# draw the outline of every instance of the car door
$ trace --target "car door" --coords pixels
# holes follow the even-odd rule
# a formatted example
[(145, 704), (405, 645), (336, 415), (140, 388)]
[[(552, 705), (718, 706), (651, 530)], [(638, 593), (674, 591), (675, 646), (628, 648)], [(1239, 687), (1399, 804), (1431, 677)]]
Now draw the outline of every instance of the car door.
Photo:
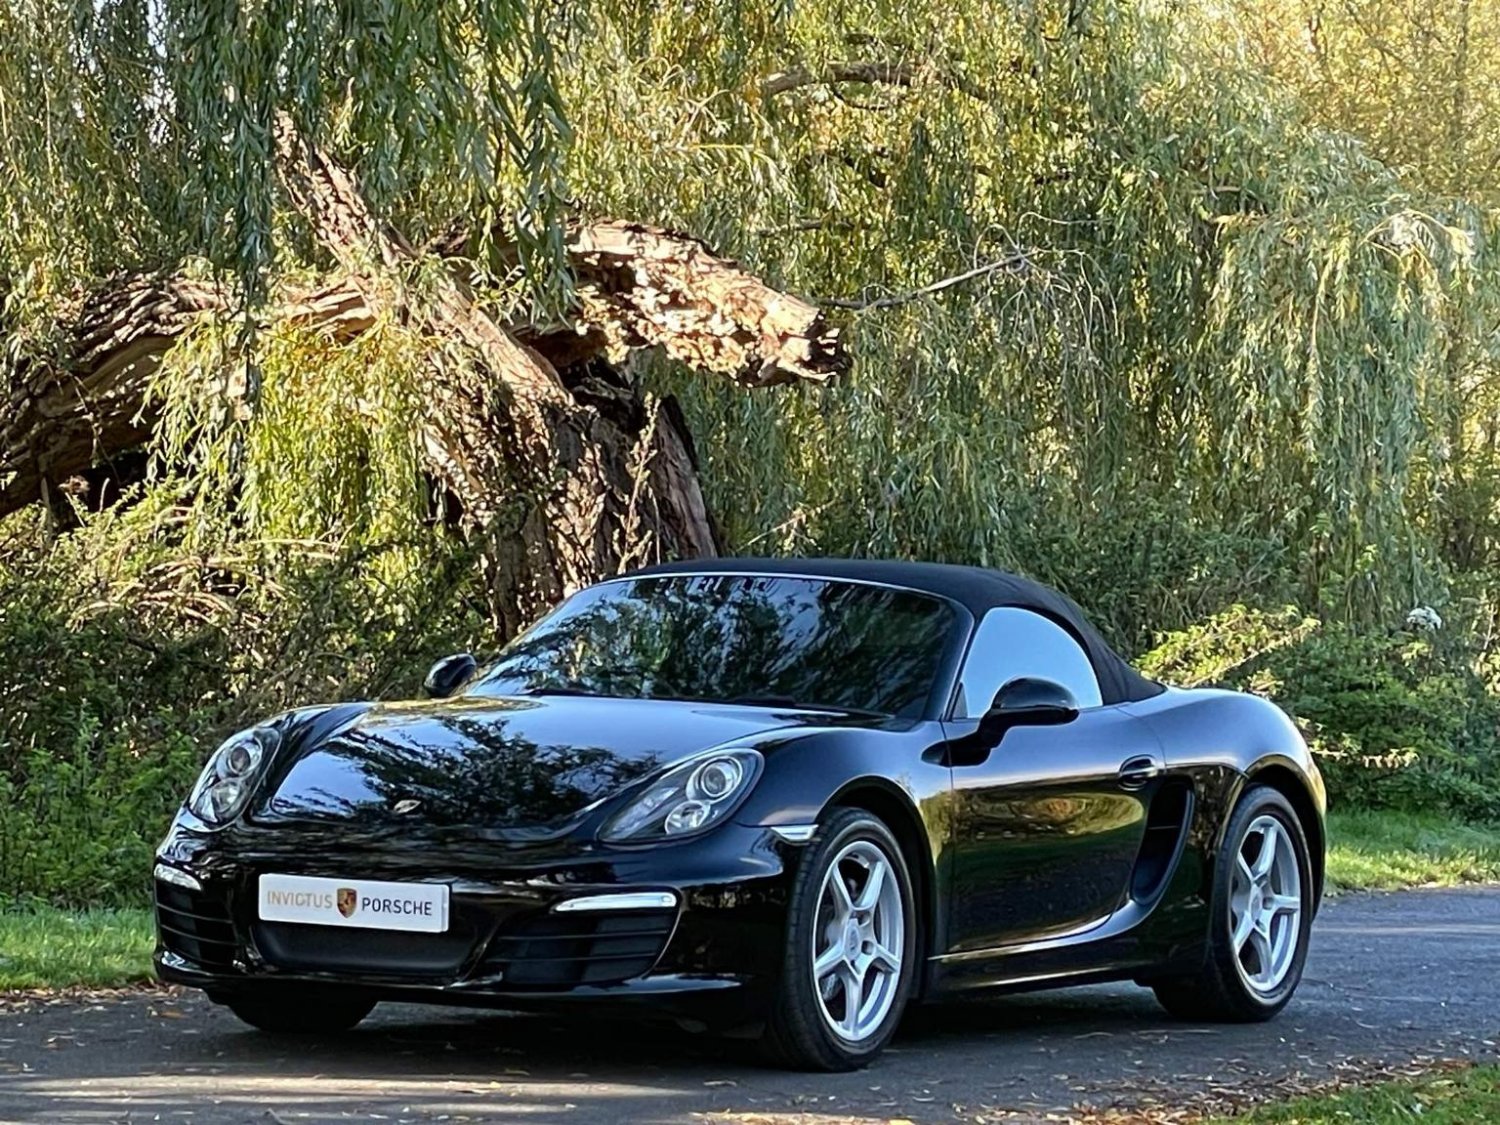
[[(1103, 922), (1124, 903), (1145, 830), (1147, 809), (1164, 765), (1159, 744), (1149, 729), (1120, 706), (1103, 706), (1096, 675), (1081, 646), (1062, 625), (1029, 610), (1007, 607), (989, 610), (977, 629), (963, 667), (952, 719), (945, 723), (955, 797), (950, 906), (950, 952), (991, 948), (1081, 931)], [(1012, 726), (995, 745), (975, 744), (978, 722), (1002, 685), (1020, 676), (1046, 678), (1069, 688), (1081, 707), (1077, 719), (1059, 726)]]

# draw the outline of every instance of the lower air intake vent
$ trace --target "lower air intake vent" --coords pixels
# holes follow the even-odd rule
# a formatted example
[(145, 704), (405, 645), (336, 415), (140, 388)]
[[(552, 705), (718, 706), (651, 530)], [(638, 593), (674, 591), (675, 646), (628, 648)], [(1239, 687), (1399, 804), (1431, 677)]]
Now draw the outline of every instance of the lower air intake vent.
[(155, 887), (157, 921), (163, 946), (194, 964), (208, 968), (228, 969), (232, 966), (235, 947), (233, 927), (227, 910), (220, 900), (210, 895), (157, 881)]
[(585, 914), (542, 915), (516, 921), (496, 936), (475, 976), (502, 974), (505, 985), (521, 987), (567, 987), (582, 984), (612, 984), (648, 973), (664, 951), (675, 924), (675, 909)]
[(478, 937), (465, 918), (456, 913), (447, 932), (435, 934), (277, 922), (257, 921), (253, 928), (256, 947), (269, 965), (286, 970), (403, 977), (446, 982), (456, 976)]

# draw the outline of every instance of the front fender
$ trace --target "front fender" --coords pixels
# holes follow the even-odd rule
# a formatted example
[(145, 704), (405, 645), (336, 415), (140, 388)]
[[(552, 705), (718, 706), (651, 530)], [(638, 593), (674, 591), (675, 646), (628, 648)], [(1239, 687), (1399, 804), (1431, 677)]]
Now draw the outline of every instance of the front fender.
[(813, 824), (827, 807), (852, 790), (865, 787), (883, 790), (906, 803), (925, 820), (936, 815), (951, 802), (951, 770), (940, 761), (943, 733), (938, 724), (922, 722), (900, 729), (826, 729), (805, 734), (762, 749), (767, 762), (763, 776), (734, 818), (741, 824), (770, 827)]
[[(946, 885), (955, 820), (951, 770), (944, 762), (942, 729), (935, 723), (920, 723), (900, 731), (829, 731), (796, 740), (767, 753), (766, 769), (757, 788), (736, 816), (741, 823), (770, 828), (815, 825), (830, 806), (847, 805), (865, 808), (885, 822), (901, 844), (915, 881), (914, 892), (926, 921), (921, 937), (927, 951), (947, 949)], [(920, 988), (924, 993), (933, 981), (925, 974)]]

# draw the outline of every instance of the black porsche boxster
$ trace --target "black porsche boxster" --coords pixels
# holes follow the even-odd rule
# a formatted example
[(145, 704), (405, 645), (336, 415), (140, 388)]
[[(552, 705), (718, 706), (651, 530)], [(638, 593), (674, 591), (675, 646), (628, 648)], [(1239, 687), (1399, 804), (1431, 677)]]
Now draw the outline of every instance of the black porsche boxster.
[(1164, 688), (1129, 668), (1061, 594), (1009, 574), (969, 567), (866, 561), (744, 559), (658, 566), (579, 591), (482, 666), (465, 654), (433, 668), (426, 702), (341, 704), (294, 710), (228, 739), (211, 757), (160, 848), (154, 870), (160, 977), (200, 988), (264, 1031), (325, 1031), (352, 1027), (382, 998), (516, 1008), (634, 1004), (696, 1026), (757, 1035), (775, 1059), (798, 1066), (841, 1070), (868, 1062), (890, 1038), (907, 1003), (983, 989), (1040, 987), (1123, 979), (1151, 987), (1169, 1012), (1194, 1019), (1264, 1020), (1282, 1009), (1298, 985), (1324, 877), (1324, 784), (1296, 728), (1278, 708), (1250, 694)]

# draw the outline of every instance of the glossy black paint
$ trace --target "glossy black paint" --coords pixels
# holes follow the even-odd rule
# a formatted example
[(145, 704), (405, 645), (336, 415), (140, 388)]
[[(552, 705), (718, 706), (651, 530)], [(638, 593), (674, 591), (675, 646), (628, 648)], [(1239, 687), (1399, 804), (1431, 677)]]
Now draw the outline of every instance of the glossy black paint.
[(1040, 726), (1070, 722), (1077, 718), (1080, 708), (1077, 698), (1064, 686), (1048, 679), (1026, 676), (1011, 680), (1000, 688), (988, 712), (982, 721), (982, 728), (998, 737), (1011, 727), (1027, 725)]
[(459, 653), (442, 658), (433, 665), (424, 681), (423, 688), (429, 698), (439, 699), (451, 697), (464, 687), (474, 676), (478, 668), (478, 662), (471, 653)]
[[(802, 849), (774, 829), (814, 824), (834, 804), (861, 804), (891, 823), (919, 883), (924, 997), (974, 988), (1020, 988), (1168, 974), (1201, 960), (1211, 879), (1229, 812), (1244, 786), (1259, 779), (1285, 789), (1303, 816), (1322, 882), (1322, 781), (1295, 726), (1269, 702), (1232, 692), (1179, 690), (1079, 711), (1059, 686), (1035, 681), (1004, 689), (983, 720), (951, 720), (941, 691), (922, 718), (894, 719), (790, 708), (643, 699), (466, 695), (417, 703), (349, 704), (292, 712), (275, 720), (284, 740), (243, 817), (214, 829), (182, 809), (160, 847), (158, 860), (202, 880), (202, 894), (157, 885), (163, 902), (157, 964), (162, 977), (224, 994), (277, 982), (314, 981), (433, 1002), (513, 1006), (623, 1001), (729, 1026), (754, 1021), (780, 970), (788, 896)], [(613, 983), (525, 984), (498, 959), (523, 936), (547, 928), (553, 906), (569, 897), (618, 890), (675, 890), (682, 904), (667, 920), (642, 919), (642, 929), (670, 935), (643, 971)], [(387, 938), (257, 921), (254, 880), (263, 872), (448, 883), (452, 889), (451, 933)], [(644, 845), (608, 845), (596, 836), (605, 821), (672, 763), (724, 744), (754, 748), (764, 756), (764, 773), (727, 822), (699, 836)], [(962, 643), (939, 669), (942, 684), (956, 681)], [(202, 926), (201, 943), (166, 928)], [(956, 606), (957, 628), (973, 629), (973, 615)], [(204, 922), (182, 922), (188, 908), (200, 909)]]
[[(1080, 713), (1065, 729), (1055, 726), (1013, 726), (984, 759), (954, 765), (953, 782), (956, 795), (951, 954), (1074, 933), (1103, 923), (1124, 905), (1132, 868), (1142, 842), (1147, 812), (1157, 786), (1131, 787), (1121, 782), (1121, 764), (1145, 755), (1159, 762), (1163, 754), (1153, 732), (1139, 719), (1117, 706)], [(953, 723), (951, 735), (968, 733)]]

